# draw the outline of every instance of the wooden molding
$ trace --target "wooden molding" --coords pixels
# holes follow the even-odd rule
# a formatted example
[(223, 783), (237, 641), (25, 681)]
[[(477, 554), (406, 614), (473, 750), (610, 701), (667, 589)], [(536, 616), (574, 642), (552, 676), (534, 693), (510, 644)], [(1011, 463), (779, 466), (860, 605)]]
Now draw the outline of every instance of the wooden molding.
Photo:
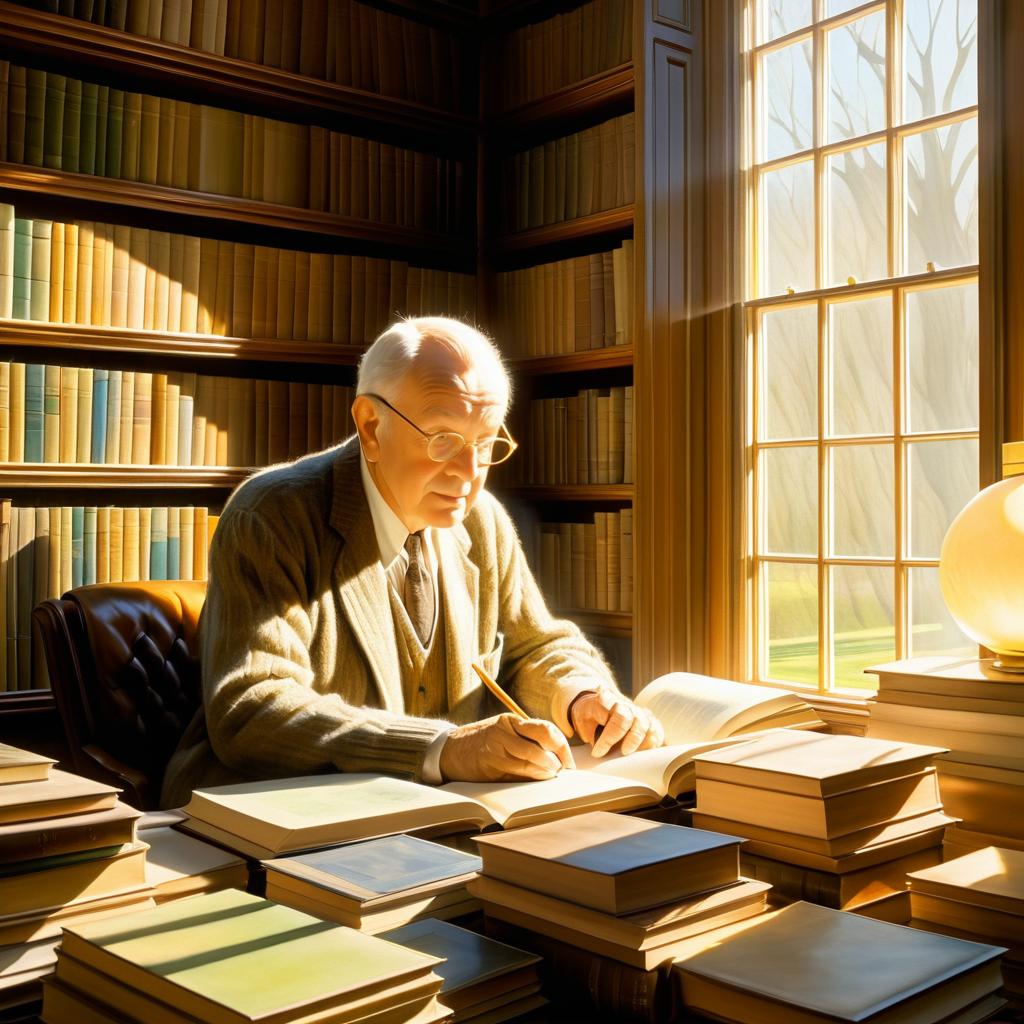
[(4, 463), (0, 467), (0, 492), (13, 489), (42, 488), (87, 488), (106, 489), (121, 488), (144, 489), (232, 489), (256, 471), (250, 468), (152, 466), (136, 465)]
[(525, 254), (556, 245), (602, 235), (614, 235), (627, 236), (633, 229), (634, 205), (614, 209), (498, 237), (491, 242), (491, 254), (496, 257)]
[(512, 358), (507, 360), (508, 366), (518, 374), (533, 376), (552, 374), (571, 373), (633, 366), (633, 346), (628, 344), (558, 355)]

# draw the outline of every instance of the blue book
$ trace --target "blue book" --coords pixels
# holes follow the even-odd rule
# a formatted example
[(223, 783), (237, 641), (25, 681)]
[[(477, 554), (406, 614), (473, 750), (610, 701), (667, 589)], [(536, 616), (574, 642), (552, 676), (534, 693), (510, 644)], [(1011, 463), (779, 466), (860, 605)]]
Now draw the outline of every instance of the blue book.
[(25, 413), (24, 436), (24, 460), (28, 463), (41, 463), (43, 459), (43, 405), (44, 367), (40, 364), (26, 364), (25, 375)]
[(72, 565), (72, 587), (78, 587), (83, 584), (84, 556), (84, 507), (74, 506), (72, 510), (72, 536), (71, 543)]
[(105, 369), (94, 369), (92, 407), (91, 452), (90, 457), (91, 462), (99, 464), (104, 463), (105, 455), (108, 393), (109, 387), (109, 371)]
[(83, 584), (96, 584), (97, 540), (97, 507), (85, 507), (83, 511)]
[(169, 577), (167, 573), (168, 565), (168, 509), (164, 507), (154, 507), (152, 511), (150, 542), (150, 572), (149, 579), (154, 580), (165, 580)]

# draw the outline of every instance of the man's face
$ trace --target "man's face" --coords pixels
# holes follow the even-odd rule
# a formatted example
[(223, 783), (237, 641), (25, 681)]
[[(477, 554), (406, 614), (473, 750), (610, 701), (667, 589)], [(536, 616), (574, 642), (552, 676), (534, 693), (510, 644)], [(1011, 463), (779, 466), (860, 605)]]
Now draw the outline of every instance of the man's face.
[[(479, 464), (475, 447), (467, 446), (461, 453), (445, 463), (434, 462), (427, 454), (427, 438), (379, 402), (374, 402), (379, 423), (376, 430), (376, 452), (366, 450), (370, 471), (383, 496), (412, 533), (427, 527), (448, 528), (462, 522), (486, 482), (487, 468)], [(497, 435), (505, 414), (506, 397), (502, 377), (457, 363), (453, 357), (443, 352), (411, 369), (394, 390), (391, 405), (428, 434), (455, 431), (471, 442)]]

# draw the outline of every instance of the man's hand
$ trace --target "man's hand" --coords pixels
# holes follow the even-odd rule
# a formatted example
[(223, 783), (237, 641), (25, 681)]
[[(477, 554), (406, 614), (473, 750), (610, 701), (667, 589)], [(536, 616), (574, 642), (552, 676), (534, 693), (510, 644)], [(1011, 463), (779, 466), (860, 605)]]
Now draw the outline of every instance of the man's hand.
[(657, 718), (613, 690), (602, 687), (591, 693), (585, 693), (576, 699), (572, 706), (572, 725), (583, 740), (591, 746), (594, 757), (602, 757), (621, 741), (621, 753), (625, 755), (638, 750), (660, 747), (664, 742), (664, 730)]
[(441, 752), (439, 768), (445, 781), (507, 781), (540, 780), (554, 777), (562, 769), (575, 767), (566, 738), (558, 728), (550, 722), (536, 719), (522, 719), (507, 713), (492, 718), (458, 727), (448, 735)]

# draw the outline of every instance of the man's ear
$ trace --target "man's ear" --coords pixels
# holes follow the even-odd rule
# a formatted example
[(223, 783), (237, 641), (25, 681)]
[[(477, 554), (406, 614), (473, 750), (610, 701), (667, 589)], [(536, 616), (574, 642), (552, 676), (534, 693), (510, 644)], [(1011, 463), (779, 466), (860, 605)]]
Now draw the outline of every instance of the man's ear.
[(379, 461), (380, 451), (379, 433), (381, 422), (376, 405), (373, 400), (364, 395), (359, 395), (353, 402), (351, 413), (358, 434), (363, 455), (367, 462), (374, 463)]

